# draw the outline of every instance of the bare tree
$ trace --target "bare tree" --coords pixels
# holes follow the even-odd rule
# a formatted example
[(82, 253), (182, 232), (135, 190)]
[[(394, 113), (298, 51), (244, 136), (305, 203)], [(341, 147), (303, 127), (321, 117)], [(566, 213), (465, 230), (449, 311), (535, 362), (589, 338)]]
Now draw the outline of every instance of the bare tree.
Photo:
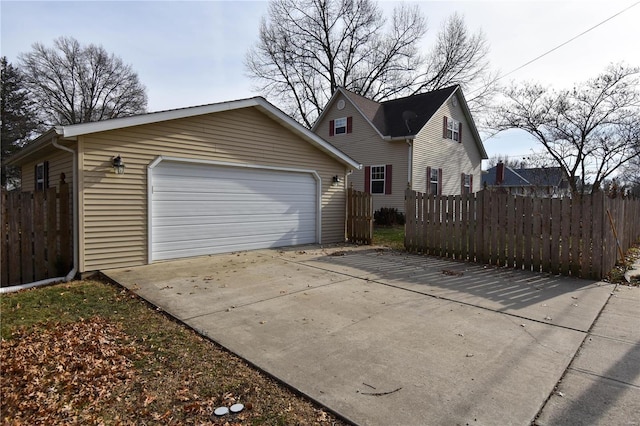
[(40, 43), (34, 43), (32, 51), (19, 56), (21, 69), (25, 76), (25, 82), (42, 111), (49, 125), (84, 123), (137, 114), (146, 111), (147, 98), (144, 86), (140, 83), (137, 74), (119, 58), (107, 53), (103, 47), (94, 45), (83, 46), (75, 39), (68, 37), (60, 37), (54, 41), (54, 47), (50, 48)]
[(492, 156), (487, 160), (486, 164), (487, 168), (495, 167), (498, 163), (502, 162), (506, 167), (515, 168), (513, 169), (519, 168), (523, 168), (527, 166), (527, 159), (523, 157), (524, 158), (516, 158), (507, 156), (507, 155), (498, 154)]
[(478, 82), (488, 74), (485, 58), (487, 47), (482, 33), (470, 35), (461, 16), (454, 15), (444, 25), (432, 52), (426, 56), (420, 53), (418, 46), (427, 29), (426, 20), (421, 14), (417, 6), (402, 4), (394, 9), (391, 22), (387, 23), (376, 3), (371, 0), (271, 0), (267, 16), (263, 19), (258, 43), (247, 53), (246, 64), (249, 74), (257, 83), (256, 89), (271, 98), (302, 123), (310, 127), (338, 87), (344, 87), (368, 98), (379, 101), (440, 88), (455, 84), (467, 85)]
[(485, 109), (495, 93), (497, 74), (490, 73), (488, 60), (489, 46), (483, 32), (470, 33), (461, 14), (453, 13), (443, 24), (437, 36), (436, 42), (428, 56), (422, 74), (420, 74), (412, 88), (414, 93), (420, 93), (426, 90), (433, 90), (459, 83), (464, 89), (472, 89), (466, 91), (469, 105), (471, 110), (476, 112)]
[(550, 90), (539, 85), (527, 83), (518, 87), (514, 86), (505, 91), (506, 101), (494, 111), (490, 120), (492, 128), (498, 131), (515, 128), (524, 130), (536, 138), (556, 165), (561, 167), (574, 193), (583, 193), (588, 187), (594, 192), (599, 191), (604, 180), (614, 175), (620, 168), (640, 155), (638, 148), (640, 141), (640, 89), (638, 77), (640, 69), (619, 64), (609, 66), (601, 75), (576, 86), (571, 90)]
[(620, 180), (623, 187), (629, 194), (640, 199), (640, 143), (636, 147), (638, 155), (631, 159), (623, 168), (620, 174)]

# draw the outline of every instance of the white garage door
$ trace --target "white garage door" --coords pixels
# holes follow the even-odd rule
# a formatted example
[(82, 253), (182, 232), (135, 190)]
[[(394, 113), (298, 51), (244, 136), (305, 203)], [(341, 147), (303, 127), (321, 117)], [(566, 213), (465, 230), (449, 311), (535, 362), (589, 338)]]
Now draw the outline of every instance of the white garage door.
[(152, 169), (151, 245), (152, 261), (252, 249), (284, 246), (317, 242), (317, 185), (314, 176), (310, 173), (166, 161), (162, 161)]

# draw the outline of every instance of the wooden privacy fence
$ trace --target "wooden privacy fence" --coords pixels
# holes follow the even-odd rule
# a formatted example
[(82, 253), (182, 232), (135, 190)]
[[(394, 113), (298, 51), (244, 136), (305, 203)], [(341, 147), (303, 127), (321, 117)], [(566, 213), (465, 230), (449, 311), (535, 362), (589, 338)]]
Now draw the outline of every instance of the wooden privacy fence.
[(62, 276), (68, 273), (72, 265), (72, 248), (70, 202), (68, 183), (64, 183), (59, 186), (59, 192), (54, 188), (32, 193), (15, 191), (11, 192), (2, 191), (1, 224), (2, 228), (0, 282), (4, 286), (28, 283), (48, 278)]
[(373, 235), (373, 208), (371, 195), (364, 192), (354, 190), (353, 188), (349, 188), (347, 192), (347, 237), (350, 242), (362, 244), (371, 244)]
[[(407, 189), (405, 200), (406, 206), (405, 247), (409, 251), (500, 266), (587, 278), (602, 279), (615, 265), (618, 258), (617, 242), (624, 253), (640, 237), (640, 200), (610, 199), (602, 193), (574, 198), (533, 198), (488, 191), (482, 191), (475, 194), (452, 196), (430, 196)], [(612, 224), (617, 229), (618, 241), (616, 240)]]

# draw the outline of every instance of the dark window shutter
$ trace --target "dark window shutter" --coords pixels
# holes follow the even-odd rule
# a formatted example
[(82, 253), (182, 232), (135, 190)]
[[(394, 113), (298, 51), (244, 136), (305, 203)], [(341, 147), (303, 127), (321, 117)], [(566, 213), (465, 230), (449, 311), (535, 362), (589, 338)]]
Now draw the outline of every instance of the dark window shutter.
[(350, 117), (347, 117), (347, 133), (352, 133), (352, 116), (348, 116)]
[(462, 122), (459, 122), (458, 127), (458, 142), (461, 143), (462, 143)]
[(386, 165), (385, 168), (385, 194), (390, 195), (388, 194), (392, 194), (392, 165)]
[(462, 173), (461, 176), (461, 185), (460, 194), (464, 195), (465, 193), (465, 177), (466, 177), (465, 173)]
[(431, 167), (427, 167), (426, 170), (426, 192), (427, 194), (431, 194)]
[(34, 191), (37, 191), (38, 189), (38, 171), (37, 173), (38, 168), (38, 164), (37, 163), (34, 167)]
[(43, 184), (43, 189), (45, 189), (49, 188), (49, 162), (47, 161), (44, 162), (43, 171), (43, 179), (44, 177)]
[(469, 185), (469, 192), (470, 194), (473, 193), (473, 174), (470, 174)]
[(443, 195), (442, 190), (442, 180), (443, 172), (441, 168), (439, 168), (438, 171), (438, 195)]
[(371, 186), (370, 182), (371, 176), (371, 170), (370, 166), (365, 166), (364, 171), (365, 176), (364, 181), (364, 192), (367, 193), (371, 193)]
[(329, 131), (329, 136), (334, 136), (334, 120), (330, 120), (329, 125), (330, 126)]
[(443, 119), (443, 138), (447, 138), (447, 128), (448, 120), (447, 116), (444, 116)]

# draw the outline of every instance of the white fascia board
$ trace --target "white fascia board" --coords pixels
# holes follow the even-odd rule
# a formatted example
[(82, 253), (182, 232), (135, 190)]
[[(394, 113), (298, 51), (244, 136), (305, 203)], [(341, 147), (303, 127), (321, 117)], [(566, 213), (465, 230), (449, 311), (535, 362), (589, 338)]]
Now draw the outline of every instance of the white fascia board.
[(476, 141), (476, 144), (480, 152), (482, 159), (488, 159), (488, 156), (483, 144), (483, 143), (472, 116), (464, 95), (460, 86), (458, 86), (447, 99), (445, 103), (449, 101), (452, 97), (457, 95), (458, 90), (460, 93), (461, 105), (464, 113), (466, 117), (470, 128)]
[(311, 128), (311, 132), (315, 132), (319, 125), (319, 124), (323, 119), (327, 112), (335, 101), (335, 100), (340, 92), (341, 94), (341, 88), (338, 88), (334, 93), (327, 103), (319, 116)]
[(102, 121), (65, 126), (57, 130), (60, 135), (66, 138), (93, 133), (114, 130), (129, 127), (155, 123), (207, 114), (252, 107), (258, 107), (284, 125), (326, 153), (353, 168), (360, 169), (361, 165), (307, 129), (260, 96), (246, 99), (165, 111), (145, 114)]
[(259, 104), (258, 100), (259, 98), (255, 97), (246, 99), (178, 109), (144, 114), (134, 116), (117, 118), (96, 122), (77, 124), (62, 127), (63, 137), (69, 137), (124, 128), (129, 127), (183, 118), (255, 106)]

